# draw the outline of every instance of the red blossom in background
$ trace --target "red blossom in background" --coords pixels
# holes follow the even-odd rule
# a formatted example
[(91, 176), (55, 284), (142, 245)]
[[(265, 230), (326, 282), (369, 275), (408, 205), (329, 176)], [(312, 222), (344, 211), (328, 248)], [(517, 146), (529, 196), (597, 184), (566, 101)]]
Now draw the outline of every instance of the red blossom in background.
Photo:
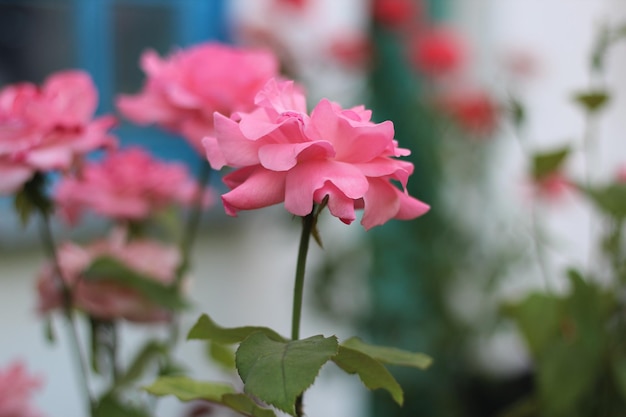
[(416, 69), (425, 75), (431, 77), (435, 77), (444, 76), (459, 70), (464, 63), (465, 57), (465, 46), (456, 32), (451, 29), (442, 27), (437, 27), (424, 31), (420, 31), (413, 39), (409, 50), (410, 59)]
[(45, 172), (53, 170), (68, 170), (84, 155), (99, 148), (115, 146), (116, 140), (107, 132), (115, 123), (115, 119), (109, 116), (92, 120), (97, 106), (97, 92), (89, 75), (81, 71), (67, 71), (57, 73), (48, 77), (40, 88), (30, 83), (21, 83), (8, 86), (0, 91), (0, 194), (15, 192), (37, 172)]
[(373, 19), (380, 24), (390, 27), (400, 27), (415, 20), (421, 13), (421, 4), (415, 0), (374, 0), (373, 3), (372, 8)]
[(534, 186), (537, 196), (551, 201), (555, 201), (559, 199), (569, 190), (573, 189), (573, 186), (570, 180), (560, 171), (555, 171), (534, 180)]
[(367, 64), (371, 59), (373, 47), (368, 37), (360, 33), (356, 33), (334, 38), (329, 48), (329, 55), (334, 59), (346, 67), (353, 68), (360, 68)]
[(247, 111), (253, 108), (255, 94), (264, 85), (267, 80), (277, 75), (279, 70), (279, 63), (274, 54), (266, 50), (238, 48), (217, 43), (205, 43), (187, 49), (176, 51), (164, 60), (151, 50), (144, 53), (141, 58), (141, 67), (148, 77), (143, 89), (138, 95), (121, 95), (116, 103), (123, 115), (135, 123), (144, 124), (156, 124), (182, 135), (198, 152), (203, 153), (201, 142), (202, 137), (213, 133), (213, 113), (218, 112), (228, 116), (235, 111)]
[(309, 0), (274, 0), (274, 6), (282, 8), (287, 7), (292, 8), (297, 10), (301, 10), (305, 9), (308, 5), (309, 4)]
[(495, 131), (499, 118), (499, 110), (498, 103), (488, 94), (484, 91), (478, 90), (470, 91), (455, 91), (445, 96), (439, 100), (439, 106), (443, 112), (451, 116), (456, 123), (463, 129), (472, 135), (481, 136), (488, 136)]
[[(104, 256), (112, 258), (134, 271), (149, 277), (162, 284), (172, 284), (175, 279), (176, 269), (180, 263), (181, 257), (177, 249), (155, 241), (145, 240), (133, 240), (128, 242), (123, 234), (115, 233), (108, 239), (97, 241), (85, 246), (81, 246), (68, 242), (58, 247), (58, 258), (62, 277), (68, 287), (72, 288), (72, 301), (74, 307), (96, 318), (103, 320), (125, 319), (132, 322), (147, 323), (170, 321), (172, 311), (157, 305), (136, 289), (122, 284), (114, 276), (109, 279), (87, 280), (81, 275), (91, 264), (96, 259)], [(39, 273), (37, 287), (39, 300), (38, 311), (44, 314), (63, 307), (63, 299), (53, 264), (49, 262), (43, 266)]]
[[(305, 98), (292, 82), (278, 83), (272, 79), (256, 97), (257, 108), (249, 113), (236, 113), (230, 118), (215, 114), (216, 136), (204, 139), (208, 159), (214, 169), (219, 169), (226, 165), (237, 168), (222, 179), (231, 190), (221, 197), (228, 214), (235, 215), (240, 210), (252, 210), (284, 202), (285, 209), (295, 215), (304, 216), (310, 213), (314, 203), (320, 203), (327, 197), (330, 213), (349, 225), (356, 217), (355, 209), (365, 209), (361, 222), (366, 230), (392, 219), (411, 219), (428, 212), (429, 206), (408, 195), (405, 187), (414, 167), (411, 163), (392, 158), (408, 155), (408, 150), (400, 148), (394, 138), (393, 124), (389, 121), (377, 124), (371, 122), (371, 112), (361, 106), (343, 110), (338, 104), (322, 99), (308, 116)], [(403, 189), (396, 188), (392, 181), (399, 183)]]
[(54, 198), (65, 218), (71, 223), (75, 223), (84, 210), (91, 210), (100, 215), (118, 220), (140, 220), (148, 218), (157, 211), (175, 204), (191, 205), (198, 192), (198, 186), (185, 165), (180, 163), (160, 161), (141, 148), (135, 147), (109, 153), (102, 161), (85, 164), (79, 175), (62, 179), (55, 189)]
[(29, 375), (26, 370), (24, 365), (19, 362), (15, 362), (0, 370), (0, 417), (40, 417), (42, 414), (33, 407), (31, 399), (33, 392), (41, 387), (42, 382), (40, 378)]

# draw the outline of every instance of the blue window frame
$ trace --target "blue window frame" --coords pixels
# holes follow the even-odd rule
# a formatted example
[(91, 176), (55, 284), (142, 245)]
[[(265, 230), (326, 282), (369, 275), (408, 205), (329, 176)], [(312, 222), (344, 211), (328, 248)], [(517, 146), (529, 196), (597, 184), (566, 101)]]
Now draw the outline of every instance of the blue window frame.
[[(144, 76), (139, 67), (139, 59), (143, 49), (152, 48), (164, 56), (176, 47), (183, 47), (209, 40), (227, 41), (228, 28), (225, 15), (225, 0), (0, 0), (0, 87), (6, 84), (21, 81), (40, 82), (52, 72), (72, 68), (81, 68), (91, 73), (99, 93), (98, 114), (115, 113), (114, 102), (117, 93), (137, 93), (143, 84)], [(121, 123), (115, 132), (123, 145), (137, 144), (148, 148), (160, 158), (183, 160), (194, 170), (200, 165), (198, 156), (185, 141), (155, 127), (140, 127), (120, 119)], [(0, 247), (23, 235), (11, 210), (12, 199), (0, 197)]]

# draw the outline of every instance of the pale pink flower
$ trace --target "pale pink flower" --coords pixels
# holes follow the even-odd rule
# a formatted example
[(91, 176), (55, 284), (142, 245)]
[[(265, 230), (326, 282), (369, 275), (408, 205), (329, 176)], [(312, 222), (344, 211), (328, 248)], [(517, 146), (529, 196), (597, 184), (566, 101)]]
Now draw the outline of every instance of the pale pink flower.
[(118, 109), (131, 121), (141, 124), (157, 124), (184, 136), (196, 150), (203, 154), (201, 142), (202, 137), (213, 133), (213, 112), (219, 112), (229, 116), (234, 111), (247, 111), (253, 108), (255, 95), (268, 79), (277, 75), (279, 70), (279, 63), (275, 56), (267, 50), (238, 48), (217, 43), (205, 43), (175, 52), (164, 60), (156, 52), (149, 50), (141, 56), (141, 66), (148, 77), (142, 92), (135, 96), (123, 95), (117, 101)]
[[(114, 259), (130, 269), (153, 279), (161, 284), (172, 284), (175, 279), (175, 272), (181, 260), (180, 252), (174, 247), (166, 246), (159, 242), (148, 240), (126, 240), (125, 236), (114, 233), (110, 238), (82, 246), (67, 241), (58, 248), (59, 263), (63, 280), (71, 290), (74, 307), (94, 317), (104, 320), (125, 319), (129, 321), (144, 323), (168, 321), (171, 317), (171, 311), (156, 304), (136, 289), (126, 286), (113, 279), (86, 280), (82, 275), (95, 259), (105, 256)], [(40, 271), (37, 286), (39, 299), (38, 310), (43, 314), (62, 307), (62, 296), (53, 265), (47, 262)]]
[[(240, 210), (251, 210), (283, 202), (286, 210), (301, 217), (310, 213), (314, 203), (321, 203), (327, 196), (330, 213), (349, 225), (356, 217), (355, 209), (364, 209), (361, 224), (368, 229), (392, 219), (412, 219), (425, 213), (430, 207), (406, 193), (406, 184), (413, 170), (411, 163), (392, 158), (408, 155), (410, 151), (397, 147), (392, 121), (376, 124), (371, 121), (371, 112), (362, 106), (346, 109), (326, 99), (321, 100), (309, 116), (306, 111), (305, 97), (293, 83), (271, 80), (256, 98), (257, 108), (249, 113), (234, 113), (231, 118), (215, 114), (216, 137), (206, 137), (204, 143), (208, 159), (214, 169), (219, 169), (227, 165), (238, 169), (226, 175), (223, 182), (232, 190), (221, 197), (228, 215), (235, 215)], [(395, 186), (392, 181), (398, 182), (402, 189)]]
[(68, 170), (80, 158), (91, 151), (104, 147), (114, 146), (117, 141), (107, 132), (116, 122), (109, 116), (92, 120), (97, 104), (97, 92), (89, 75), (83, 71), (74, 70), (56, 73), (47, 78), (40, 88), (30, 83), (21, 83), (8, 86), (0, 91), (0, 194), (11, 193), (16, 191), (37, 172), (45, 172), (53, 170)]
[[(156, 212), (175, 204), (190, 205), (194, 202), (199, 191), (197, 183), (192, 177), (183, 163), (159, 161), (148, 152), (138, 147), (133, 147), (111, 152), (102, 161), (86, 163), (77, 176), (67, 177), (61, 180), (55, 190), (54, 197), (64, 216), (71, 223), (75, 223), (84, 210), (91, 210), (100, 215), (118, 220), (141, 220), (149, 217)], [(208, 194), (203, 201), (208, 204)]]
[(42, 383), (40, 378), (29, 375), (26, 370), (24, 365), (18, 361), (10, 364), (5, 368), (0, 370), (0, 417), (40, 417), (41, 413), (33, 406), (31, 398), (34, 391), (40, 388)]

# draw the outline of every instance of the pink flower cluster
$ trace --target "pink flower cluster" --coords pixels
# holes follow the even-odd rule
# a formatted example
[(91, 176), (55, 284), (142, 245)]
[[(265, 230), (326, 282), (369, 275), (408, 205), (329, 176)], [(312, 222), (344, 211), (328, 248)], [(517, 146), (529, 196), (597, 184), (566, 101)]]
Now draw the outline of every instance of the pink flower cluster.
[(237, 48), (216, 43), (205, 43), (183, 50), (177, 51), (165, 60), (161, 59), (154, 51), (145, 52), (141, 59), (141, 66), (148, 78), (142, 92), (136, 96), (122, 95), (117, 103), (120, 110), (131, 121), (141, 124), (157, 124), (184, 136), (196, 150), (203, 154), (201, 139), (213, 131), (213, 112), (219, 112), (228, 116), (234, 111), (249, 111), (253, 106), (254, 96), (267, 80), (277, 75), (279, 70), (279, 64), (274, 54), (268, 51)]
[[(389, 121), (377, 124), (371, 121), (371, 112), (362, 106), (346, 109), (326, 99), (320, 101), (308, 116), (305, 97), (293, 82), (270, 80), (256, 98), (256, 108), (250, 113), (235, 112), (230, 118), (215, 113), (215, 137), (207, 137), (204, 141), (207, 157), (213, 168), (219, 169), (227, 165), (238, 169), (224, 176), (224, 181), (231, 190), (221, 197), (228, 214), (235, 215), (240, 210), (251, 210), (284, 202), (285, 209), (294, 215), (303, 216), (311, 212), (314, 203), (321, 203), (327, 196), (330, 213), (349, 225), (356, 218), (355, 209), (365, 209), (361, 222), (366, 230), (392, 219), (412, 219), (425, 213), (430, 207), (407, 194), (405, 186), (414, 169), (411, 163), (392, 158), (408, 155), (408, 150), (400, 148), (394, 138), (393, 124)], [(403, 189), (396, 187), (391, 181), (397, 182)]]
[(66, 71), (53, 74), (39, 87), (30, 83), (14, 84), (0, 90), (0, 194), (12, 193), (18, 190), (37, 172), (70, 169), (79, 157), (98, 148), (114, 146), (117, 142), (107, 131), (116, 123), (112, 117), (105, 117), (92, 120), (97, 106), (97, 92), (89, 75), (81, 71)]
[(11, 363), (6, 369), (0, 369), (0, 417), (37, 417), (42, 416), (40, 412), (34, 408), (31, 402), (31, 397), (34, 391), (41, 387), (41, 380), (28, 374), (23, 364), (19, 362)]
[(186, 166), (180, 163), (159, 161), (146, 151), (138, 147), (134, 147), (111, 152), (101, 161), (84, 164), (79, 176), (65, 178), (58, 184), (53, 197), (67, 220), (71, 223), (75, 223), (84, 209), (89, 209), (100, 215), (118, 220), (140, 220), (148, 218), (157, 211), (175, 204), (191, 205), (198, 192), (198, 186), (187, 170)]
[[(176, 269), (180, 262), (181, 257), (177, 249), (152, 240), (137, 240), (127, 241), (124, 235), (114, 233), (110, 238), (94, 242), (86, 246), (79, 246), (69, 242), (59, 246), (58, 255), (62, 278), (71, 290), (74, 307), (94, 317), (105, 320), (124, 319), (134, 322), (146, 323), (168, 321), (171, 316), (171, 311), (154, 303), (137, 290), (121, 284), (116, 280), (99, 279), (95, 281), (86, 280), (82, 275), (95, 259), (105, 256), (115, 259), (127, 267), (160, 283), (169, 284), (174, 282)], [(53, 264), (48, 262), (40, 271), (37, 286), (39, 298), (38, 310), (43, 314), (59, 308), (63, 305), (62, 295), (58, 283)]]

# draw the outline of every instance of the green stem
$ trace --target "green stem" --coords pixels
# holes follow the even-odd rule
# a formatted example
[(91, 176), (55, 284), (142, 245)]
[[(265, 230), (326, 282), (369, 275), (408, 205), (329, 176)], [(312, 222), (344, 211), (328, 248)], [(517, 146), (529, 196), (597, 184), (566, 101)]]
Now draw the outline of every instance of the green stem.
[[(195, 197), (194, 202), (186, 222), (180, 244), (181, 261), (177, 268), (175, 275), (174, 287), (179, 291), (183, 279), (191, 264), (191, 250), (196, 238), (203, 211), (203, 202), (205, 193), (205, 189), (210, 180), (211, 168), (206, 160), (201, 159), (200, 171), (198, 181), (198, 189)], [(178, 315), (174, 315), (171, 322), (169, 336), (168, 346), (171, 348), (175, 345), (179, 337), (180, 330), (179, 319)]]
[[(292, 318), (292, 327), (291, 336), (292, 340), (298, 340), (300, 336), (300, 326), (303, 298), (304, 283), (306, 262), (310, 239), (315, 226), (316, 218), (315, 206), (311, 213), (302, 218), (303, 226), (301, 235), (296, 269), (294, 291)], [(295, 408), (297, 417), (303, 416), (303, 393), (296, 398)]]
[(81, 348), (76, 323), (74, 318), (72, 294), (70, 289), (63, 278), (58, 255), (52, 234), (48, 214), (43, 210), (40, 211), (42, 220), (41, 233), (44, 248), (53, 265), (54, 271), (54, 275), (57, 279), (62, 295), (62, 300), (63, 314), (69, 335), (69, 343), (72, 350), (72, 355), (75, 359), (78, 367), (79, 384), (83, 390), (83, 394), (87, 402), (87, 405), (90, 415), (93, 413), (94, 406), (94, 402), (89, 385), (89, 381), (85, 356)]
[(304, 283), (306, 261), (310, 239), (313, 229), (315, 221), (314, 213), (313, 212), (308, 215), (303, 217), (303, 225), (297, 261), (295, 280), (293, 304), (292, 317), (292, 326), (291, 337), (293, 341), (299, 339), (302, 306)]
[(201, 162), (200, 172), (198, 182), (198, 189), (193, 206), (189, 214), (181, 241), (180, 248), (182, 259), (176, 271), (176, 276), (175, 285), (179, 287), (185, 274), (188, 270), (190, 265), (191, 250), (195, 241), (203, 211), (203, 201), (206, 187), (210, 178), (211, 168), (207, 161), (203, 159)]

